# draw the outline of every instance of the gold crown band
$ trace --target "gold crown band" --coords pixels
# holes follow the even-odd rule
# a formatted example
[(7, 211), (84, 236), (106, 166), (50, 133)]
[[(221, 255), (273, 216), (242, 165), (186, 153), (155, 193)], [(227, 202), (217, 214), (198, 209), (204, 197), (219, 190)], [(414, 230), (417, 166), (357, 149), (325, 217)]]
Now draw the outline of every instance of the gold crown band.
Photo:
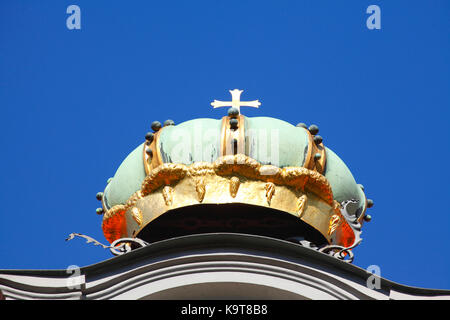
[(341, 215), (339, 208), (339, 203), (334, 200), (330, 184), (326, 178), (316, 171), (301, 167), (290, 167), (280, 168), (270, 165), (262, 165), (255, 160), (242, 154), (219, 157), (214, 163), (196, 163), (189, 166), (181, 164), (168, 163), (160, 165), (152, 170), (143, 181), (141, 189), (131, 196), (129, 200), (123, 205), (116, 205), (105, 213), (102, 226), (106, 239), (111, 242), (123, 236), (136, 235), (152, 221), (166, 212), (177, 208), (206, 203), (222, 204), (229, 203), (242, 203), (272, 208), (292, 214), (316, 229), (331, 243), (347, 246), (351, 244), (354, 239), (354, 234), (347, 222)]

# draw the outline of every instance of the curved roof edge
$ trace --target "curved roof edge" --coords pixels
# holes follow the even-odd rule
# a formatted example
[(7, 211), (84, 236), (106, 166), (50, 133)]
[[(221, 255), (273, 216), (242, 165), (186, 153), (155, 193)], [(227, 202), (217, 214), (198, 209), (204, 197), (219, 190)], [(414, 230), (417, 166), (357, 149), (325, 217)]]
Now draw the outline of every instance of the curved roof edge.
[(367, 280), (374, 275), (363, 269), (314, 250), (287, 241), (255, 235), (219, 233), (186, 236), (164, 240), (96, 264), (81, 268), (78, 276), (71, 275), (65, 270), (0, 270), (0, 289), (5, 299), (191, 299), (317, 299), (321, 300), (374, 299), (450, 299), (450, 290), (429, 289), (406, 286), (379, 277), (380, 289), (368, 289)]

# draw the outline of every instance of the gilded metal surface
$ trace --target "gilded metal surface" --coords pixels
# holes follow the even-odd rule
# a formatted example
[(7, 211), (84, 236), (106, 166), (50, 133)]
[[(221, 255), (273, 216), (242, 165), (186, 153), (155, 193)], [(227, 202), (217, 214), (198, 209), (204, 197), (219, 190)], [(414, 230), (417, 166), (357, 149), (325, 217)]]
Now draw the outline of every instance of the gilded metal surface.
[[(340, 213), (339, 206), (333, 198), (331, 187), (326, 178), (316, 171), (301, 167), (290, 167), (280, 168), (269, 165), (262, 165), (254, 159), (242, 154), (219, 157), (214, 163), (200, 162), (188, 166), (183, 164), (165, 163), (152, 170), (143, 181), (140, 191), (136, 192), (124, 205), (118, 205), (113, 207), (104, 214), (103, 225), (105, 236), (110, 242), (127, 236), (136, 235), (152, 221), (169, 210), (203, 203), (208, 204), (243, 203), (251, 205), (268, 207), (286, 212), (299, 218), (316, 229), (331, 243), (347, 246), (353, 242), (354, 236), (351, 228), (344, 219), (332, 235), (329, 234), (330, 219), (335, 214)], [(138, 207), (142, 213), (142, 221), (140, 225), (132, 215), (132, 207)]]
[(139, 208), (135, 207), (134, 206), (131, 210), (131, 214), (133, 218), (139, 226), (141, 226), (143, 221), (143, 217), (142, 212)]
[(314, 149), (315, 149), (313, 154), (315, 154), (319, 153), (321, 156), (319, 159), (319, 160), (314, 161), (315, 166), (315, 170), (322, 174), (323, 173), (325, 169), (326, 159), (326, 155), (325, 148), (323, 144), (323, 143), (318, 144), (318, 145), (314, 143)]
[[(145, 142), (143, 148), (143, 161), (146, 174), (148, 175), (152, 170), (153, 169), (157, 167), (163, 163), (161, 154), (159, 148), (157, 147), (159, 138), (164, 127), (154, 133), (154, 137), (152, 142), (148, 146)], [(151, 157), (146, 153), (147, 148), (151, 149), (152, 151), (152, 155)]]
[(314, 144), (313, 138), (311, 134), (308, 129), (305, 129), (308, 137), (308, 147), (307, 152), (305, 157), (305, 161), (303, 165), (303, 167), (313, 170), (314, 168), (314, 161), (313, 156), (314, 156), (313, 152)]
[(268, 205), (270, 206), (271, 200), (275, 192), (275, 187), (274, 183), (270, 182), (267, 182), (265, 186), (266, 193), (266, 197)]
[(337, 209), (341, 209), (341, 205), (338, 201), (334, 200), (333, 203), (334, 208)]
[(235, 198), (237, 194), (240, 185), (240, 181), (238, 177), (232, 177), (230, 180), (229, 188), (231, 197)]
[[(222, 121), (221, 136), (221, 149), (220, 153), (222, 156), (240, 154), (245, 154), (245, 116), (240, 115), (236, 118), (238, 121), (238, 128), (235, 130), (231, 128), (229, 121), (231, 118), (227, 116), (223, 117)], [(238, 145), (234, 146), (234, 141), (236, 141)]]
[[(306, 129), (308, 136), (308, 148), (307, 153), (305, 159), (304, 167), (318, 172), (322, 175), (325, 169), (326, 159), (326, 152), (323, 143), (317, 144), (314, 141), (313, 137), (310, 132)], [(314, 155), (318, 153), (320, 154), (320, 158), (317, 160), (314, 159)]]
[(173, 188), (169, 186), (164, 186), (162, 190), (162, 194), (166, 205), (169, 206), (171, 206), (173, 202)]
[(327, 234), (330, 235), (334, 234), (333, 233), (337, 228), (339, 224), (340, 220), (340, 215), (336, 214), (334, 214), (330, 219), (329, 226)]
[(297, 213), (298, 217), (301, 217), (305, 210), (305, 209), (307, 202), (307, 198), (306, 194), (304, 194), (298, 198), (297, 203)]
[[(229, 121), (230, 117), (226, 116), (222, 118), (221, 128), (220, 149), (220, 155), (223, 156), (227, 154), (227, 143), (228, 139), (226, 138), (230, 135), (228, 133), (230, 129)], [(231, 150), (230, 148), (230, 153), (228, 154), (231, 154)]]
[(201, 203), (203, 201), (206, 191), (206, 185), (204, 177), (200, 177), (195, 180), (195, 186), (199, 202)]
[(239, 115), (238, 118), (238, 124), (239, 126), (237, 130), (235, 130), (234, 137), (237, 141), (237, 145), (236, 154), (245, 154), (245, 118), (243, 115)]
[(141, 191), (138, 191), (129, 198), (125, 204), (118, 205), (114, 206), (105, 212), (103, 219), (102, 228), (106, 239), (110, 242), (114, 241), (116, 239), (121, 238), (127, 235), (127, 222), (125, 216), (126, 212), (135, 205), (138, 200), (142, 198)]
[(169, 185), (182, 179), (183, 179), (188, 172), (189, 171), (188, 167), (182, 164), (164, 163), (151, 171), (144, 180), (141, 189), (142, 196), (146, 196), (162, 186)]
[(140, 189), (139, 191), (135, 192), (127, 201), (125, 204), (117, 205), (106, 211), (104, 215), (103, 220), (104, 221), (112, 217), (121, 211), (126, 211), (130, 208), (134, 206), (138, 200), (142, 198), (142, 195)]

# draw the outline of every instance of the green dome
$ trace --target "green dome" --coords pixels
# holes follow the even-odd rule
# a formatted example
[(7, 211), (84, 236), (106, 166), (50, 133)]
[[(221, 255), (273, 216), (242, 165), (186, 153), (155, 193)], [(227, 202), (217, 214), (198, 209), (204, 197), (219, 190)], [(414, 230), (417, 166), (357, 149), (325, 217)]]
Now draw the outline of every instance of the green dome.
[(253, 118), (246, 118), (246, 155), (255, 159), (262, 164), (270, 164), (275, 165), (281, 168), (291, 166), (304, 166), (309, 143), (307, 131), (303, 128), (294, 126), (287, 122), (275, 118), (265, 117), (255, 117)]
[(142, 156), (143, 150), (143, 144), (141, 144), (128, 155), (117, 170), (114, 176), (105, 188), (103, 199), (105, 205), (107, 209), (119, 204), (124, 204), (132, 194), (139, 190), (146, 175)]
[[(309, 146), (311, 142), (308, 130), (302, 127), (297, 127), (287, 122), (278, 119), (267, 117), (245, 117), (245, 154), (263, 164), (269, 164), (281, 167), (298, 167), (305, 166)], [(187, 165), (198, 162), (213, 162), (220, 156), (222, 127), (222, 120), (202, 118), (164, 127), (161, 132), (157, 143), (163, 163), (179, 163)], [(104, 203), (107, 209), (119, 204), (124, 204), (132, 194), (139, 190), (146, 175), (143, 157), (144, 144), (141, 144), (131, 152), (119, 167), (112, 180), (107, 186), (104, 192)], [(332, 188), (334, 199), (341, 203), (346, 200), (354, 199), (358, 200), (359, 206), (356, 211), (358, 217), (365, 210), (366, 200), (364, 193), (343, 161), (329, 148), (325, 148), (326, 164), (322, 173), (328, 180)]]
[(161, 156), (164, 163), (181, 163), (187, 165), (197, 162), (213, 162), (219, 157), (220, 145), (221, 120), (201, 118), (184, 122), (178, 125), (168, 126), (162, 130), (158, 143), (158, 147), (161, 153)]
[(361, 188), (356, 182), (351, 172), (345, 164), (333, 151), (328, 148), (326, 148), (327, 161), (324, 174), (328, 180), (332, 188), (334, 199), (341, 203), (346, 200), (354, 199), (357, 200), (360, 205), (355, 212), (349, 212), (352, 214), (356, 213), (357, 217), (364, 211), (366, 199), (364, 193)]

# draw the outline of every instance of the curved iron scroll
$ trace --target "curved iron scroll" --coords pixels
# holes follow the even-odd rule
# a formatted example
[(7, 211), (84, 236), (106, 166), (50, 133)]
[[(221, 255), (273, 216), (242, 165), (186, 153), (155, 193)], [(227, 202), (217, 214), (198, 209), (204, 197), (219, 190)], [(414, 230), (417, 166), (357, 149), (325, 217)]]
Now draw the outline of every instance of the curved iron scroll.
[[(358, 245), (362, 240), (363, 239), (359, 239), (359, 241), (355, 242), (352, 246), (346, 247), (341, 246), (337, 245), (328, 245), (319, 249), (318, 251), (323, 253), (328, 254), (334, 257), (349, 263), (352, 263), (354, 259), (354, 253), (350, 250), (352, 249)], [(348, 256), (348, 259), (344, 259)]]
[(356, 215), (349, 213), (348, 206), (356, 205), (359, 201), (355, 199), (351, 199), (342, 202), (340, 208), (341, 214), (346, 220), (353, 231), (355, 236), (353, 243), (349, 246), (345, 247), (338, 245), (328, 245), (321, 247), (319, 247), (315, 244), (307, 240), (302, 237), (292, 237), (286, 240), (294, 242), (304, 247), (306, 247), (331, 256), (346, 262), (352, 263), (354, 259), (354, 254), (351, 250), (357, 246), (362, 241), (361, 234), (361, 225), (358, 221)]
[(68, 241), (74, 239), (75, 236), (83, 238), (87, 240), (86, 243), (93, 243), (94, 245), (103, 247), (105, 249), (110, 249), (111, 253), (116, 256), (124, 254), (138, 248), (147, 246), (148, 243), (138, 238), (121, 238), (116, 240), (109, 245), (103, 244), (93, 238), (89, 236), (78, 233), (72, 233), (64, 240)]

